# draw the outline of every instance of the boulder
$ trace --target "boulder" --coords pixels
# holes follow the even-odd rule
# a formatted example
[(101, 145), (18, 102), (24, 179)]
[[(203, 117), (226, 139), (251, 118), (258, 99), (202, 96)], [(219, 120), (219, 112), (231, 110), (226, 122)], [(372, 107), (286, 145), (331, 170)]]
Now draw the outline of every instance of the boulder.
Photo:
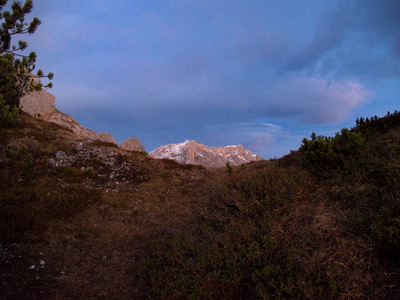
[(142, 144), (141, 143), (136, 137), (131, 137), (133, 138), (128, 139), (121, 143), (120, 147), (124, 150), (131, 151), (144, 152), (146, 151)]
[(45, 90), (41, 90), (39, 91), (35, 91), (24, 95), (20, 100), (20, 105), (23, 111), (31, 115), (47, 121), (56, 110), (55, 105), (55, 97), (51, 94)]

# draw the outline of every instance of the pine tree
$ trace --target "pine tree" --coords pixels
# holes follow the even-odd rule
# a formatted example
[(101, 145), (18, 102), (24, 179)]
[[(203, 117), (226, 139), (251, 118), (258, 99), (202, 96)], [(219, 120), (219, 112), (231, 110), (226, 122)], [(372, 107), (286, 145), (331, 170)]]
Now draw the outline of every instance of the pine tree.
[[(0, 94), (4, 100), (5, 105), (12, 107), (18, 107), (20, 97), (26, 92), (30, 90), (39, 90), (43, 87), (41, 83), (35, 82), (33, 77), (45, 77), (51, 80), (54, 76), (53, 73), (44, 74), (42, 70), (38, 70), (36, 76), (32, 73), (35, 68), (36, 56), (35, 52), (31, 52), (27, 55), (21, 54), (28, 46), (27, 42), (20, 40), (15, 44), (12, 43), (12, 37), (27, 34), (33, 34), (41, 23), (39, 19), (35, 17), (28, 23), (26, 20), (26, 15), (32, 12), (33, 6), (33, 0), (26, 0), (24, 4), (15, 1), (11, 6), (11, 11), (2, 11), (9, 0), (0, 0), (0, 20), (2, 23), (0, 29)], [(44, 87), (52, 87), (51, 82)]]

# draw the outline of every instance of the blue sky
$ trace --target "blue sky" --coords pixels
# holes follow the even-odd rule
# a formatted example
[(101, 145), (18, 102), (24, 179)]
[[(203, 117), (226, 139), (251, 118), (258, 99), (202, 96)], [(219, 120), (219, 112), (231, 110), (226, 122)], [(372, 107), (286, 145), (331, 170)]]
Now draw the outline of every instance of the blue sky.
[(400, 1), (372, 0), (339, 1), (270, 0), (225, 1), (211, 0), (140, 1), (122, 0), (109, 1), (97, 0), (35, 0), (33, 14), (43, 21), (36, 33), (28, 38), (30, 50), (38, 54), (37, 67), (55, 73), (53, 93), (56, 97), (56, 107), (65, 113), (69, 113), (83, 125), (98, 132), (107, 131), (119, 142), (134, 136), (138, 137), (148, 151), (165, 144), (194, 140), (212, 146), (240, 144), (266, 158), (279, 157), (299, 148), (303, 137), (309, 137), (312, 132), (325, 135), (332, 135), (344, 127), (352, 127), (357, 117), (381, 116), (400, 107)]

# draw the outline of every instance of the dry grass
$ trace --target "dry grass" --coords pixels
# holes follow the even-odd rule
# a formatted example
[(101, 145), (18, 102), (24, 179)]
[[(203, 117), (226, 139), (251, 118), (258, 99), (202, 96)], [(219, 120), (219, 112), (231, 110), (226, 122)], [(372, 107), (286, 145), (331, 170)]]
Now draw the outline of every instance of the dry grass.
[[(152, 239), (166, 231), (173, 231), (181, 227), (189, 226), (199, 214), (196, 209), (201, 201), (198, 196), (193, 193), (182, 192), (181, 180), (171, 185), (172, 177), (169, 181), (156, 174), (154, 179), (138, 185), (134, 191), (120, 191), (116, 193), (111, 192), (103, 194), (103, 201), (83, 212), (67, 223), (56, 223), (45, 233), (51, 252), (51, 256), (55, 263), (54, 268), (56, 273), (60, 274), (56, 281), (57, 288), (50, 290), (53, 299), (77, 298), (131, 298), (138, 294), (138, 288), (133, 272), (139, 257), (143, 256)], [(188, 184), (197, 185), (199, 179), (192, 179), (196, 175), (203, 179), (203, 174), (186, 174), (192, 181)]]
[[(234, 167), (230, 175), (225, 168), (208, 170), (197, 166), (182, 166), (173, 161), (152, 159), (140, 153), (125, 152), (105, 144), (95, 144), (121, 154), (133, 165), (132, 178), (125, 183), (106, 182), (95, 173), (87, 174), (74, 167), (46, 170), (44, 157), (60, 149), (68, 153), (73, 151), (67, 140), (72, 134), (63, 129), (23, 115), (17, 128), (2, 129), (0, 136), (0, 210), (10, 218), (0, 223), (3, 235), (0, 242), (1, 297), (5, 299), (145, 299), (181, 299), (190, 298), (223, 299), (285, 298), (344, 299), (375, 298), (395, 298), (399, 289), (399, 268), (395, 261), (383, 261), (377, 245), (385, 240), (374, 239), (378, 233), (389, 234), (383, 225), (372, 232), (365, 224), (369, 220), (366, 216), (382, 196), (396, 203), (399, 197), (394, 194), (398, 180), (400, 131), (393, 131), (382, 137), (376, 155), (383, 159), (373, 160), (373, 168), (388, 164), (391, 168), (381, 168), (375, 177), (359, 171), (360, 177), (350, 179), (345, 175), (333, 173), (331, 178), (321, 181), (311, 173), (299, 167), (299, 154), (295, 153), (279, 161), (258, 162), (241, 167)], [(394, 224), (396, 216), (381, 214), (374, 221), (390, 220)], [(96, 160), (87, 165), (104, 167), (103, 173), (113, 171)], [(381, 191), (376, 191), (374, 177), (379, 179)]]
[[(1, 242), (1, 248), (5, 251), (0, 262), (3, 283), (0, 292), (6, 299), (44, 298), (59, 299), (92, 298), (131, 299), (140, 295), (134, 273), (138, 259), (144, 255), (154, 237), (188, 226), (198, 218), (200, 204), (203, 200), (203, 189), (207, 176), (207, 171), (200, 167), (183, 166), (169, 161), (162, 162), (147, 157), (141, 153), (126, 152), (107, 144), (96, 143), (92, 146), (99, 148), (105, 147), (125, 156), (134, 166), (133, 181), (98, 190), (93, 186), (101, 186), (105, 182), (73, 167), (60, 167), (55, 170), (45, 170), (43, 157), (53, 154), (58, 149), (70, 154), (73, 147), (64, 139), (71, 137), (69, 132), (41, 121), (22, 115), (19, 127), (2, 130), (1, 143), (16, 154), (4, 154), (6, 159), (1, 167), (0, 174), (3, 179), (0, 184), (3, 194), (2, 203), (9, 203), (5, 207), (14, 225), (6, 221), (2, 227), (9, 231)], [(83, 202), (93, 197), (85, 206), (70, 206), (75, 200)], [(87, 164), (97, 168), (101, 162), (91, 161)], [(103, 172), (111, 172), (113, 168), (105, 168)], [(69, 203), (61, 202), (71, 196)], [(76, 187), (77, 195), (70, 187)], [(29, 269), (34, 264), (36, 269)], [(27, 165), (32, 161), (32, 167)]]

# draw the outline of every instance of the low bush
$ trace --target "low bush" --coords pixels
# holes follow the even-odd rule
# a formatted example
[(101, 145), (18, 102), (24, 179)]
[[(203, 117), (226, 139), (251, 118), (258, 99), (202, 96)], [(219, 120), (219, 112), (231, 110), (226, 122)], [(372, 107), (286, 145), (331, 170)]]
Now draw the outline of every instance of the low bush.
[(316, 136), (314, 132), (311, 136), (311, 140), (304, 138), (303, 143), (299, 150), (302, 156), (302, 161), (304, 166), (312, 168), (320, 174), (325, 176), (324, 172), (330, 172), (334, 169), (345, 169), (349, 172), (354, 167), (354, 163), (360, 159), (360, 154), (364, 144), (364, 139), (360, 133), (353, 132), (345, 128), (339, 133), (336, 133), (335, 137)]
[(7, 127), (12, 126), (15, 124), (17, 119), (19, 115), (19, 107), (15, 106), (6, 105), (5, 101), (0, 93), (0, 128), (3, 127)]

